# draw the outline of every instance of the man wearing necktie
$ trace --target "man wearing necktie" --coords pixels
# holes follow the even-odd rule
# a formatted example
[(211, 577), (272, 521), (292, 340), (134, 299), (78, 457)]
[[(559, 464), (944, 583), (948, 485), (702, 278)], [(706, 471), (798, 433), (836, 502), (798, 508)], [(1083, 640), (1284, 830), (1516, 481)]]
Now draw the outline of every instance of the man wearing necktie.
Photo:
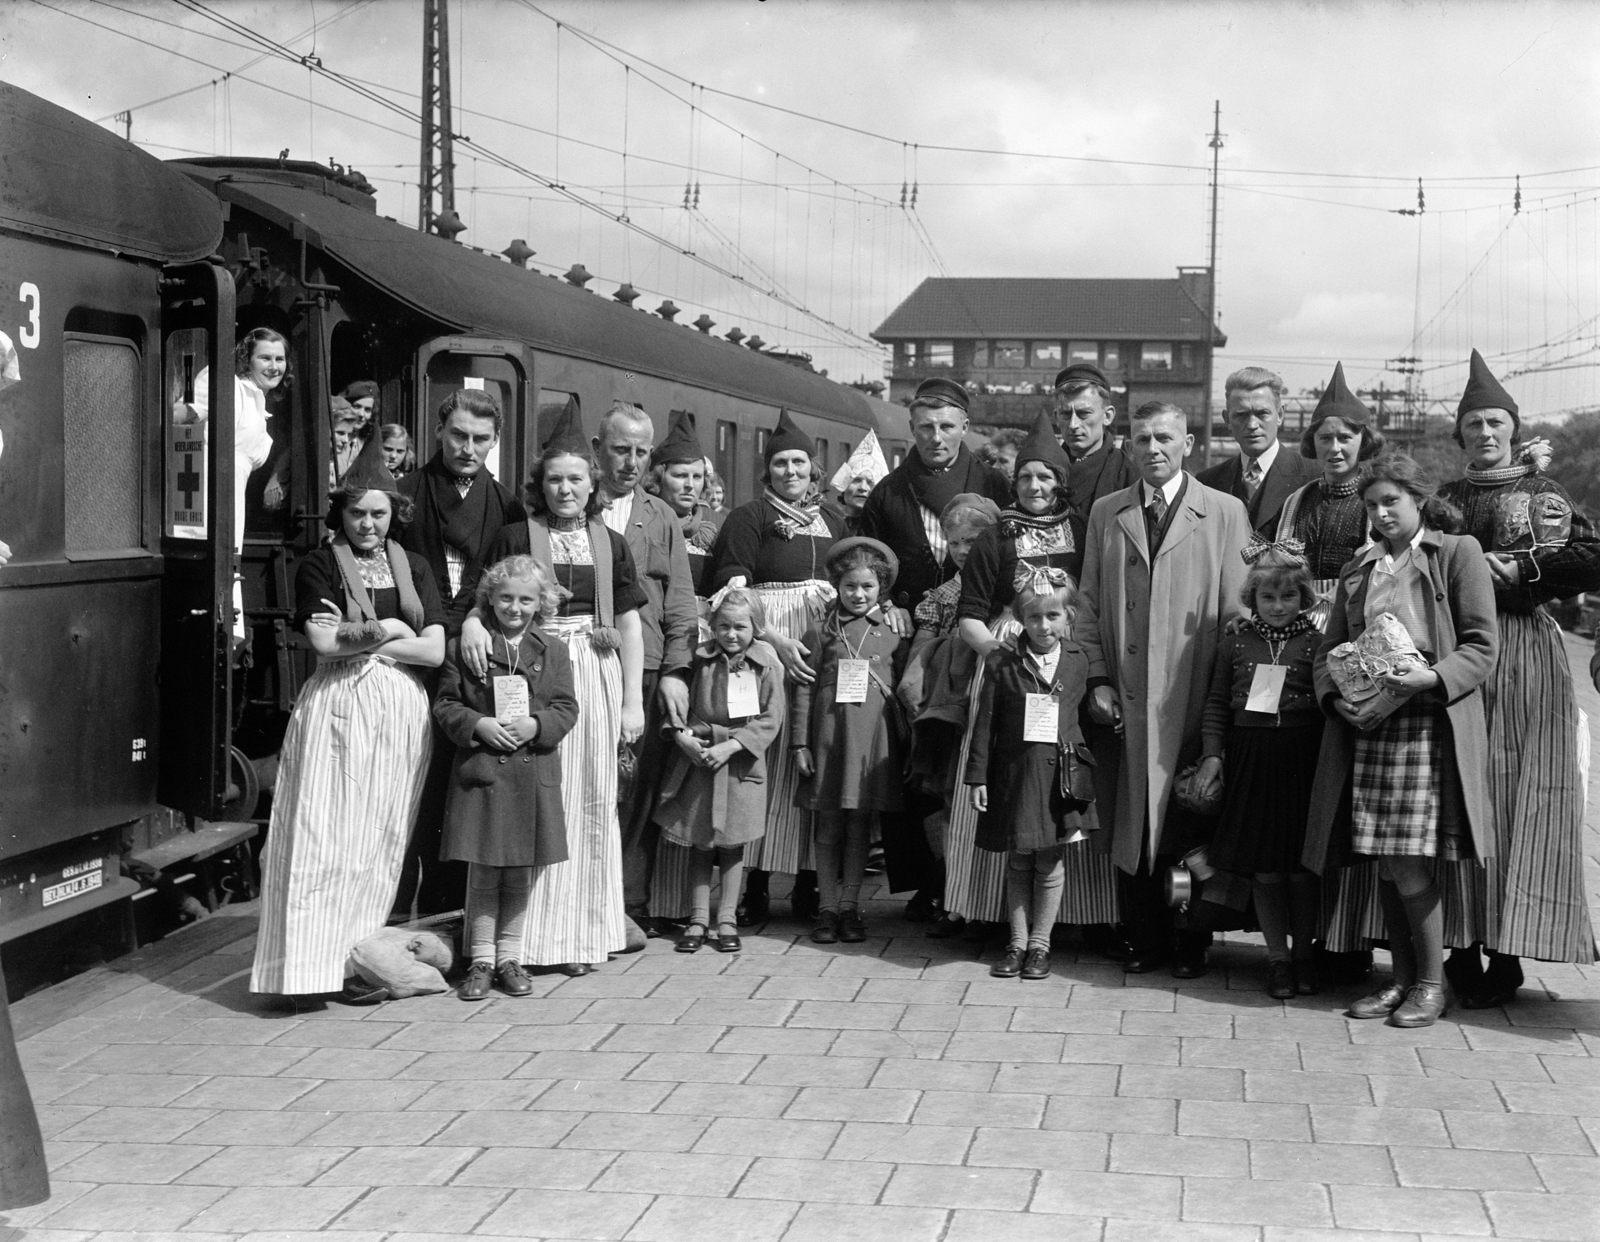
[(1281, 401), (1286, 389), (1281, 377), (1263, 367), (1245, 367), (1229, 375), (1224, 383), (1228, 426), (1239, 448), (1239, 454), (1199, 473), (1199, 482), (1235, 497), (1245, 505), (1252, 529), (1270, 541), (1275, 538), (1283, 504), (1290, 494), (1320, 476), (1317, 464), (1295, 451), (1280, 451)]
[(1096, 502), (1089, 519), (1075, 636), (1089, 658), (1089, 714), (1092, 721), (1121, 731), (1121, 755), (1097, 747), (1097, 812), (1102, 825), (1111, 825), (1113, 862), (1123, 871), (1124, 928), (1135, 951), (1125, 968), (1144, 973), (1172, 958), (1174, 977), (1186, 978), (1205, 973), (1208, 932), (1176, 931), (1160, 888), (1168, 865), (1207, 837), (1210, 822), (1170, 805), (1175, 778), (1200, 755), (1202, 717), (1217, 649), (1226, 624), (1243, 614), (1240, 594), (1247, 570), (1240, 554), (1251, 536), (1243, 502), (1208, 486), (1181, 468), (1194, 443), (1181, 408), (1165, 402), (1149, 402), (1134, 412), (1130, 445), (1139, 481)]

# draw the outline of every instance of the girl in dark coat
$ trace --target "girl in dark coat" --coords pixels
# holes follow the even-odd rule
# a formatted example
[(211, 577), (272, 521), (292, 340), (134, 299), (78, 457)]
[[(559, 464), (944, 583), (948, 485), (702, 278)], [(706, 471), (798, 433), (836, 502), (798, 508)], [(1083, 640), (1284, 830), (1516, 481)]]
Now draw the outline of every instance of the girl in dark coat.
[(820, 907), (811, 938), (818, 943), (859, 942), (867, 937), (858, 902), (863, 881), (873, 812), (901, 810), (906, 741), (898, 725), (895, 687), (910, 647), (888, 625), (879, 600), (888, 598), (898, 567), (894, 552), (874, 539), (853, 537), (837, 543), (825, 562), (839, 598), (819, 625), (807, 631), (803, 641), (813, 681), (795, 683), (791, 699), (790, 730), (797, 770), (806, 781), (796, 799), (816, 816), (815, 847)]
[(1081, 762), (1087, 751), (1079, 723), (1079, 706), (1086, 690), (1088, 662), (1081, 649), (1066, 639), (1072, 625), (1074, 588), (1063, 570), (1041, 568), (1019, 572), (1015, 603), (1024, 632), (989, 656), (979, 697), (965, 775), (973, 807), (978, 811), (977, 848), (1007, 855), (1006, 894), (1011, 936), (1007, 951), (991, 970), (992, 976), (1043, 979), (1050, 975), (1049, 945), (1065, 882), (1065, 851), (1087, 849), (1089, 833), (1097, 826), (1092, 803), (1070, 798), (1062, 788), (1062, 763)]
[(462, 1000), (485, 1000), (495, 981), (510, 996), (527, 996), (533, 987), (519, 960), (535, 868), (568, 860), (559, 744), (577, 721), (578, 710), (570, 659), (563, 643), (550, 641), (536, 623), (557, 611), (561, 595), (540, 563), (532, 556), (511, 556), (486, 571), (477, 586), (477, 610), (488, 622), (493, 644), (487, 675), (479, 678), (461, 663), (458, 640), (451, 640), (433, 713), (440, 727), (456, 747), (447, 802), (442, 859), (469, 862), (466, 926), (472, 964), (460, 992)]
[(1223, 777), (1221, 817), (1206, 862), (1225, 871), (1253, 876), (1254, 902), (1268, 952), (1267, 992), (1278, 1000), (1321, 991), (1312, 956), (1321, 898), (1319, 877), (1299, 866), (1323, 726), (1313, 684), (1313, 665), (1322, 637), (1309, 612), (1318, 600), (1302, 544), (1290, 536), (1276, 542), (1254, 541), (1242, 554), (1251, 567), (1240, 600), (1252, 614), (1239, 632), (1225, 636), (1218, 649), (1203, 724), (1204, 751), (1198, 779), (1207, 788)]

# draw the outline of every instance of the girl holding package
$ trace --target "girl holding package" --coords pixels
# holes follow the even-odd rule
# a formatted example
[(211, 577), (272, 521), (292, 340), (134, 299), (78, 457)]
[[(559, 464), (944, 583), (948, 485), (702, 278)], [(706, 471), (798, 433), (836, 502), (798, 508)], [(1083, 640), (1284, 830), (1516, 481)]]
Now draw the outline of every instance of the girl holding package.
[(1250, 570), (1240, 596), (1251, 617), (1237, 632), (1224, 637), (1218, 651), (1203, 723), (1204, 751), (1198, 780), (1209, 789), (1221, 778), (1223, 803), (1215, 835), (1207, 850), (1207, 862), (1225, 871), (1253, 876), (1254, 904), (1268, 950), (1267, 992), (1277, 1000), (1321, 991), (1313, 956), (1321, 901), (1320, 878), (1299, 866), (1323, 726), (1313, 686), (1313, 665), (1322, 637), (1309, 612), (1318, 600), (1302, 545), (1291, 537), (1275, 543), (1255, 541), (1242, 552)]
[(472, 963), (459, 994), (466, 1001), (486, 1000), (494, 984), (514, 998), (529, 995), (533, 986), (521, 963), (522, 941), (536, 868), (568, 860), (559, 744), (579, 718), (573, 674), (565, 644), (548, 637), (538, 623), (557, 614), (562, 592), (532, 556), (518, 555), (499, 561), (483, 574), (476, 589), (477, 609), (487, 623), (492, 645), (487, 673), (480, 678), (461, 663), (458, 640), (451, 639), (433, 712), (442, 731), (457, 747), (447, 799), (441, 858), (469, 863), (465, 938)]
[(1009, 643), (989, 655), (980, 691), (964, 779), (978, 817), (977, 848), (1006, 855), (1006, 903), (1010, 929), (1009, 947), (989, 972), (996, 977), (1041, 980), (1050, 976), (1050, 936), (1060, 908), (1069, 852), (1078, 856), (1089, 849), (1089, 835), (1097, 826), (1088, 785), (1093, 781), (1078, 715), (1088, 676), (1087, 656), (1070, 639), (1075, 587), (1060, 569), (1022, 567), (1018, 573), (1014, 608), (1023, 630)]
[(676, 945), (677, 952), (696, 953), (710, 937), (710, 887), (714, 868), (721, 874), (714, 948), (724, 953), (738, 952), (742, 947), (736, 921), (745, 846), (761, 838), (766, 828), (767, 778), (766, 752), (778, 735), (786, 713), (782, 665), (772, 647), (754, 637), (767, 621), (759, 596), (751, 589), (731, 586), (712, 602), (709, 620), (713, 639), (696, 650), (691, 671), (691, 708), (682, 727), (665, 726), (677, 746), (661, 785), (655, 817), (666, 841), (690, 848), (688, 891), (690, 919)]
[[(1378, 540), (1342, 570), (1327, 631), (1314, 665), (1315, 692), (1329, 719), (1321, 744), (1302, 861), (1313, 872), (1347, 861), (1346, 854), (1378, 859), (1380, 896), (1394, 967), (1394, 981), (1349, 1007), (1351, 1018), (1386, 1018), (1392, 1026), (1429, 1026), (1446, 1012), (1441, 901), (1434, 877), (1437, 860), (1486, 859), (1493, 851), (1494, 834), (1486, 777), (1488, 758), (1481, 687), (1493, 668), (1499, 645), (1492, 579), (1477, 540), (1456, 534), (1461, 514), (1437, 496), (1434, 483), (1417, 463), (1404, 453), (1386, 450), (1373, 460), (1361, 494)], [(1346, 643), (1358, 644), (1369, 629), (1403, 631), (1422, 658), (1404, 659), (1401, 643), (1365, 653), (1376, 692), (1359, 691)]]
[(898, 572), (898, 558), (885, 544), (863, 536), (840, 540), (829, 552), (824, 565), (838, 597), (817, 626), (807, 632), (803, 640), (815, 681), (793, 685), (789, 727), (797, 766), (804, 780), (796, 801), (815, 814), (815, 849), (820, 909), (811, 936), (816, 943), (861, 942), (867, 937), (860, 905), (873, 813), (902, 810), (905, 741), (898, 719), (894, 691), (909, 647), (889, 626), (879, 599), (887, 599)]

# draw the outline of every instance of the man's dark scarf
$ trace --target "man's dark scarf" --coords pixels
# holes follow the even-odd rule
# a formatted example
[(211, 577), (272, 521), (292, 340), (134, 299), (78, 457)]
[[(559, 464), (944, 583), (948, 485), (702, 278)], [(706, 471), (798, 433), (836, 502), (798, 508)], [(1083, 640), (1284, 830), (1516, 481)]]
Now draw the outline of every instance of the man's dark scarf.
[(981, 484), (984, 476), (983, 467), (963, 443), (959, 446), (956, 461), (945, 471), (934, 471), (925, 464), (919, 452), (914, 449), (907, 457), (902, 466), (913, 496), (919, 504), (937, 515), (958, 495), (967, 492), (986, 494)]
[(445, 547), (451, 547), (460, 552), (467, 563), (462, 576), (463, 583), (475, 582), (482, 568), (482, 557), (494, 535), (504, 523), (498, 505), (491, 505), (495, 482), (486, 468), (481, 468), (472, 478), (472, 485), (464, 496), (458, 489), (455, 475), (446, 468), (439, 453), (422, 466), (424, 484), (417, 497), (418, 513), (415, 528), (420, 550), (430, 563), (442, 570), (447, 562)]

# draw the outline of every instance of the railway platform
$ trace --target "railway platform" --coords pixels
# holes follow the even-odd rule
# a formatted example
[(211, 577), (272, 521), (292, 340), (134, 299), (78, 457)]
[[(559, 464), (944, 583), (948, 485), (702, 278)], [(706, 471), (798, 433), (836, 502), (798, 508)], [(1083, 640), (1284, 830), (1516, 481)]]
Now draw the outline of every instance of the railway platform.
[[(880, 896), (865, 945), (817, 947), (779, 919), (735, 956), (676, 954), (665, 940), (580, 978), (540, 976), (535, 997), (464, 1004), (452, 995), (297, 1014), (246, 992), (255, 921), (251, 906), (232, 908), (158, 944), (12, 1006), (48, 1145), (55, 1196), (43, 1206), (0, 1214), (0, 1242), (132, 1242), (137, 1239), (268, 1242), (442, 1242), (446, 1239), (627, 1239), (639, 1242), (978, 1242), (1436, 1242), (1472, 1238), (1600, 1240), (1600, 968), (1530, 964), (1521, 1001), (1505, 1010), (1453, 1013), (1436, 1027), (1412, 1032), (1340, 1017), (1356, 986), (1284, 1003), (1266, 997), (1258, 938), (1228, 936), (1205, 978), (1129, 977), (1106, 961), (1058, 954), (1056, 976), (1042, 983), (992, 980), (979, 945), (929, 939)], [(1600, 894), (1600, 779), (1592, 782), (1585, 860), (1592, 906)], [(1583, 706), (1600, 723), (1600, 701), (1586, 681), (1588, 645), (1569, 639)]]

